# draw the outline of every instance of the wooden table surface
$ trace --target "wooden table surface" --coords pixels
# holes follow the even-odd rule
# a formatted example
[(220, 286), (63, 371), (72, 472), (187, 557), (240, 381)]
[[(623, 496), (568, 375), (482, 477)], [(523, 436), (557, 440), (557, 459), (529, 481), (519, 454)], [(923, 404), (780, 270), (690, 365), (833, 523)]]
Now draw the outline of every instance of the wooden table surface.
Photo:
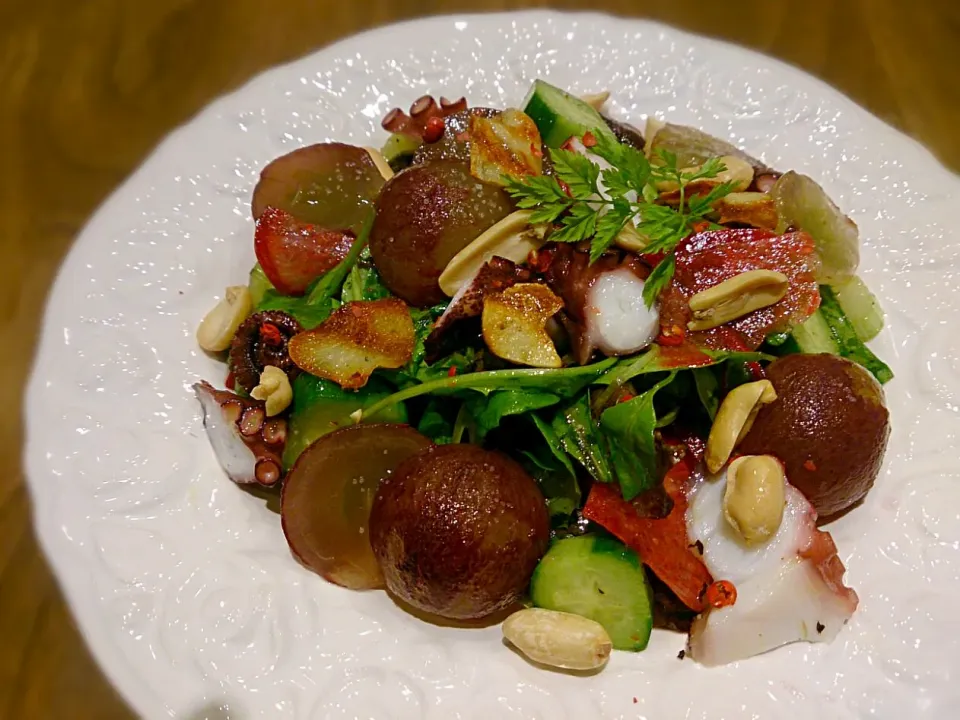
[[(0, 283), (0, 345), (14, 350), (3, 358), (2, 402), (13, 410), (0, 421), (0, 449), (19, 459), (23, 438), (19, 409), (45, 297), (62, 256), (95, 207), (125, 178), (164, 135), (217, 96), (237, 86), (262, 69), (299, 56), (367, 27), (430, 13), (510, 9), (548, 4), (507, 0), (364, 0), (350, 2), (275, 0), (0, 0), (0, 207), (3, 279)], [(561, 0), (550, 5), (567, 9), (586, 8), (659, 19), (686, 29), (723, 38), (773, 54), (825, 79), (881, 117), (922, 141), (950, 167), (960, 170), (960, 4), (955, 0), (744, 0), (734, 3), (692, 0)], [(18, 461), (15, 471), (0, 478), (0, 718), (110, 719), (132, 717), (88, 653), (32, 534), (30, 504)]]

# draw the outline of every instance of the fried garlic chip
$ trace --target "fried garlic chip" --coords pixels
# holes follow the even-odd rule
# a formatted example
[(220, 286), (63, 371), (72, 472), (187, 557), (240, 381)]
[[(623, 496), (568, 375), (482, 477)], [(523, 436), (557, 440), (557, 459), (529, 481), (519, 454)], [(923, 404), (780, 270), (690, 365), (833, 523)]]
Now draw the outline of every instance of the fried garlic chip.
[(538, 128), (532, 119), (520, 110), (510, 108), (490, 119), (474, 114), (470, 119), (469, 133), (471, 146), (470, 153), (470, 173), (481, 181), (505, 186), (505, 177), (521, 177), (542, 174), (542, 159), (541, 140)]
[(482, 315), (482, 331), (484, 339), (491, 352), (503, 359), (517, 364), (535, 367), (554, 368), (561, 367), (562, 362), (550, 337), (545, 328), (546, 322), (564, 306), (563, 301), (545, 285), (534, 283), (522, 283), (485, 298)]
[(328, 319), (314, 329), (294, 336), (289, 342), (289, 354), (294, 363), (305, 372), (336, 382), (346, 389), (356, 389), (364, 386), (375, 368), (399, 368), (411, 359), (415, 340), (414, 327), (406, 303), (396, 298), (387, 298), (382, 300), (350, 302), (336, 309)]
[(719, 224), (736, 223), (769, 230), (776, 230), (779, 221), (779, 217), (773, 197), (767, 193), (755, 192), (735, 192), (723, 197), (716, 203), (715, 208), (720, 213)]

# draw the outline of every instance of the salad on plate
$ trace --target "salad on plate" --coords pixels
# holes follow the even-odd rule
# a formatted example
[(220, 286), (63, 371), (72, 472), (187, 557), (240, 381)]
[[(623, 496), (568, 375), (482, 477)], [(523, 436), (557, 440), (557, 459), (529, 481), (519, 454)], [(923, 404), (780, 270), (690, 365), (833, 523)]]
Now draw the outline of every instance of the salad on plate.
[(210, 443), (230, 480), (280, 491), (282, 530), (295, 558), (328, 581), (353, 590), (383, 590), (422, 621), (488, 625), (499, 622), (509, 643), (536, 664), (555, 669), (594, 671), (605, 666), (612, 650), (643, 652), (655, 627), (689, 634), (685, 655), (705, 665), (728, 664), (796, 641), (825, 642), (839, 634), (859, 605), (825, 521), (856, 509), (879, 474), (890, 428), (882, 387), (893, 373), (866, 345), (885, 324), (878, 302), (858, 276), (858, 229), (810, 176), (770, 168), (743, 150), (694, 128), (647, 119), (643, 131), (604, 114), (607, 92), (579, 98), (538, 79), (519, 108), (495, 109), (426, 96), (382, 119), (389, 136), (381, 150), (328, 142), (300, 148), (267, 164), (253, 193), (255, 264), (246, 283), (230, 287), (197, 328), (199, 346), (226, 362), (220, 390), (205, 381), (195, 385)]

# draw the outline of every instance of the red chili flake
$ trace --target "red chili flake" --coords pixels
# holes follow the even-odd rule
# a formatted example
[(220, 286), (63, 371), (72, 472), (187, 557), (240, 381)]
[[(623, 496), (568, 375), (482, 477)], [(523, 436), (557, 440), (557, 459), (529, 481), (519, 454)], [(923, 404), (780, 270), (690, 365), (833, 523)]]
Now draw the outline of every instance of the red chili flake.
[(262, 342), (271, 346), (280, 346), (283, 342), (283, 337), (276, 325), (266, 322), (261, 324), (259, 331), (259, 335)]
[(675, 324), (668, 326), (662, 326), (660, 334), (656, 340), (657, 344), (668, 346), (679, 346), (683, 344), (686, 333), (683, 327)]
[(464, 143), (470, 140), (470, 135), (468, 131), (465, 131), (460, 133), (455, 136), (455, 140), (460, 143)]
[(693, 224), (692, 227), (694, 233), (704, 232), (710, 229), (710, 223), (705, 221), (700, 221)]
[(628, 392), (623, 394), (617, 402), (620, 403), (627, 402), (637, 397), (633, 394)]
[(750, 373), (754, 380), (761, 380), (765, 378), (765, 373), (761, 364), (756, 361), (748, 361), (746, 364), (747, 369)]
[(720, 580), (714, 582), (706, 588), (705, 599), (708, 604), (715, 608), (721, 608), (734, 605), (737, 598), (737, 592), (733, 583), (727, 580)]
[(528, 255), (526, 263), (531, 269), (538, 273), (545, 273), (551, 265), (555, 254), (555, 250), (551, 248), (546, 249), (532, 250)]
[(543, 158), (543, 152), (541, 148), (536, 144), (531, 142), (530, 148), (532, 155), (538, 158)]
[(809, 458), (803, 462), (803, 468), (811, 472), (815, 472), (817, 470), (817, 466), (812, 459)]
[(445, 131), (445, 127), (444, 118), (435, 115), (428, 120), (424, 128), (423, 137), (425, 143), (434, 143), (438, 141), (442, 138)]
[(456, 376), (457, 372), (457, 367), (455, 366), (451, 366), (448, 371), (448, 377), (452, 377)]
[(667, 255), (667, 254), (664, 250), (659, 252), (654, 252), (641, 255), (642, 260), (652, 268), (656, 267)]
[(588, 148), (593, 147), (597, 145), (597, 140), (591, 131), (587, 131), (582, 138), (582, 143), (584, 147)]

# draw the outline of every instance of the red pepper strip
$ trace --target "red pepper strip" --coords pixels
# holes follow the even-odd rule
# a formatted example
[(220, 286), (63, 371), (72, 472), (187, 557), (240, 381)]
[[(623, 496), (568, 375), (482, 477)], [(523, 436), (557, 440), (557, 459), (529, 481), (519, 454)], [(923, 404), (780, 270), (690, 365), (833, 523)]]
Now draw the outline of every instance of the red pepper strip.
[(668, 586), (687, 607), (698, 612), (705, 610), (704, 593), (713, 580), (704, 563), (690, 550), (685, 521), (687, 506), (685, 487), (693, 463), (689, 456), (672, 467), (664, 479), (664, 487), (674, 504), (669, 516), (661, 519), (640, 518), (630, 504), (623, 500), (619, 490), (614, 486), (602, 483), (594, 483), (583, 511), (585, 517), (599, 524), (618, 538), (637, 553), (645, 564)]

